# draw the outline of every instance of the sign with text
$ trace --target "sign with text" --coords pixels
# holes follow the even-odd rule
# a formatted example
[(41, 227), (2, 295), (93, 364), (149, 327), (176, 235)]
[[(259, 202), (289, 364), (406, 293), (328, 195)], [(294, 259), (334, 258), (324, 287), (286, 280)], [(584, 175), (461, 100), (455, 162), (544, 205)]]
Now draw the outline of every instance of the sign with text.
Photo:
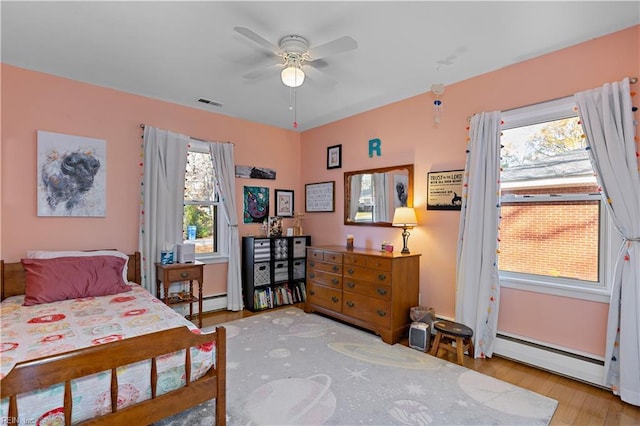
[(427, 210), (460, 210), (462, 205), (462, 185), (464, 170), (455, 170), (457, 171), (433, 172), (427, 173)]
[(306, 212), (333, 212), (335, 204), (334, 200), (335, 186), (335, 181), (327, 182), (309, 184), (305, 184), (305, 208)]

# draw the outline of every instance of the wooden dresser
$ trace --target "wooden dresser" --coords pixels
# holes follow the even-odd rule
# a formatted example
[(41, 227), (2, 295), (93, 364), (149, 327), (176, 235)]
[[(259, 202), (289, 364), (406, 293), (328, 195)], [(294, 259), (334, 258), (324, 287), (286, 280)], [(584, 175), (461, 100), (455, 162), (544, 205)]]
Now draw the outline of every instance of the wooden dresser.
[(307, 265), (306, 272), (307, 298), (304, 309), (307, 313), (318, 312), (372, 331), (381, 336), (383, 341), (390, 344), (397, 343), (410, 327), (410, 308), (419, 304), (419, 264), (420, 254), (406, 254), (382, 252), (371, 249), (353, 249), (349, 250), (342, 246), (318, 246), (307, 248)]

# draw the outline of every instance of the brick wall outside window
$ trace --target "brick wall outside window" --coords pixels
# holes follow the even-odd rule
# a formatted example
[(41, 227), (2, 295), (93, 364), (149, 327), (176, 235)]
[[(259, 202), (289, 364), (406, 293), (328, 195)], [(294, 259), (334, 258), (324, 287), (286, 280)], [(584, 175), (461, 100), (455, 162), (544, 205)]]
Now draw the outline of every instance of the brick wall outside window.
[[(595, 200), (553, 202), (549, 201), (508, 203), (503, 201), (501, 206), (499, 270), (584, 280), (594, 282), (598, 281), (599, 210), (600, 202)], [(553, 189), (552, 193), (575, 193), (596, 192), (596, 187), (584, 188)], [(548, 189), (534, 191), (529, 190), (517, 192), (529, 194), (551, 193)]]

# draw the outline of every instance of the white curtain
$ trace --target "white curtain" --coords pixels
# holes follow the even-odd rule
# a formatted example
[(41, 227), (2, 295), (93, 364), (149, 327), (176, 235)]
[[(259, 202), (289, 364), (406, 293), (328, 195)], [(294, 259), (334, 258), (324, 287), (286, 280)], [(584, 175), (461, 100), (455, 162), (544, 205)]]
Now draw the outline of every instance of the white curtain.
[(462, 194), (463, 198), (459, 229), (456, 280), (456, 321), (471, 327), (474, 331), (475, 357), (492, 357), (496, 334), (499, 300), (499, 280), (497, 262), (499, 210), (500, 143), (500, 134), (501, 112), (497, 112), (475, 114), (471, 119)]
[(229, 243), (229, 257), (227, 279), (227, 309), (233, 311), (239, 311), (243, 309), (242, 286), (241, 288), (240, 242), (237, 216), (234, 155), (234, 148), (233, 144), (227, 143), (210, 143), (210, 152), (220, 191), (221, 200), (227, 222)]
[(160, 261), (161, 251), (166, 244), (172, 249), (174, 245), (183, 242), (183, 214), (185, 173), (189, 136), (174, 133), (145, 125), (144, 133), (143, 173), (141, 191), (141, 199), (142, 207), (140, 212), (139, 231), (139, 248), (142, 258), (142, 285), (154, 295), (156, 290), (156, 284), (155, 263)]
[(388, 217), (389, 208), (387, 194), (387, 184), (386, 173), (374, 173), (372, 176), (372, 184), (374, 197), (373, 216), (373, 222), (391, 222), (392, 218)]
[(587, 138), (587, 144), (603, 197), (611, 214), (615, 227), (624, 239), (615, 266), (611, 284), (612, 291), (609, 308), (605, 361), (606, 382), (623, 401), (640, 406), (640, 173), (638, 169), (637, 148), (634, 140), (635, 128), (629, 82), (627, 77), (622, 82), (608, 83), (601, 87), (575, 94), (580, 119)]
[(361, 174), (351, 176), (351, 189), (350, 187), (351, 200), (349, 208), (349, 218), (353, 219), (354, 221), (357, 216), (362, 186), (362, 174)]

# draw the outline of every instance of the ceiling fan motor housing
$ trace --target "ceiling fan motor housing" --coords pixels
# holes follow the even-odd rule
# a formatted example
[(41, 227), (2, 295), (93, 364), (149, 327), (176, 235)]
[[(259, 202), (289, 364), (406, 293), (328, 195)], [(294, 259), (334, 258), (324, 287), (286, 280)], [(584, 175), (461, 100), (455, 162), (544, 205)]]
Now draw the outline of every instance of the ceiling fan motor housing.
[(284, 37), (280, 40), (279, 45), (283, 52), (287, 54), (292, 53), (302, 54), (308, 51), (308, 44), (307, 40), (302, 37), (295, 35), (290, 35)]

